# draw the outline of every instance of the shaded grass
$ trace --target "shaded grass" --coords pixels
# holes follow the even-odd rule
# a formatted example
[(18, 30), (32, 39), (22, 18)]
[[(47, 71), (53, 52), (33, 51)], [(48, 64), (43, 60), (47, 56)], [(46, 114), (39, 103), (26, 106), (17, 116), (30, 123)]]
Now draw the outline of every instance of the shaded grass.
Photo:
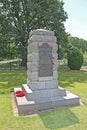
[(84, 102), (86, 105), (87, 103), (87, 72), (77, 71), (60, 71), (59, 74), (59, 82), (60, 86), (61, 86), (74, 93), (81, 97), (83, 103)]
[(79, 119), (67, 108), (68, 109), (64, 109), (54, 110), (43, 115), (44, 114), (40, 115), (40, 117), (46, 127), (50, 129), (56, 129), (65, 127), (71, 125), (78, 123), (79, 123)]
[(69, 71), (59, 71), (59, 84), (72, 92), (75, 93), (80, 96), (80, 97), (85, 104), (85, 105), (69, 108), (65, 108), (54, 110), (48, 111), (50, 112), (43, 113), (39, 115), (28, 116), (24, 117), (22, 116), (18, 117), (14, 117), (13, 114), (10, 96), (9, 92), (13, 90), (14, 87), (21, 87), (22, 82), (23, 83), (26, 83), (26, 72), (24, 71), (18, 71), (16, 72), (1, 72), (0, 75), (0, 91), (4, 92), (4, 94), (0, 94), (0, 130), (40, 130), (87, 130), (87, 80), (87, 73), (83, 72)]
[(14, 88), (17, 87), (22, 87), (20, 86), (24, 83), (26, 83), (26, 79), (27, 79), (26, 75), (26, 71), (15, 71), (11, 72), (0, 72), (0, 93), (3, 93), (1, 94), (6, 93), (13, 91)]

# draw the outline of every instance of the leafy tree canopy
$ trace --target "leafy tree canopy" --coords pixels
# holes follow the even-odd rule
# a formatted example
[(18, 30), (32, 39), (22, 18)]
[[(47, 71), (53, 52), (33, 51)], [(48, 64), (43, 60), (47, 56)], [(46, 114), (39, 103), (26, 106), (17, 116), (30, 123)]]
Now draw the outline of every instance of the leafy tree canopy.
[(70, 44), (75, 47), (76, 47), (84, 53), (85, 52), (87, 52), (87, 40), (86, 40), (76, 37), (69, 36), (68, 38), (68, 42), (69, 46)]
[[(63, 1), (59, 0), (20, 0), (0, 0), (0, 20), (0, 24), (10, 36), (14, 39), (14, 43), (18, 46), (20, 47), (21, 45), (26, 51), (27, 42), (29, 34), (30, 31), (34, 29), (42, 28), (49, 29), (55, 31), (55, 33), (58, 39), (58, 45), (64, 48), (65, 46), (66, 48), (67, 40), (67, 36), (65, 32), (64, 23), (62, 22), (65, 22), (67, 18), (67, 15), (65, 11), (64, 10), (63, 5), (64, 5)], [(23, 50), (22, 54), (24, 52)], [(23, 54), (26, 55), (26, 54), (27, 53)]]
[(11, 56), (13, 52), (13, 50), (15, 46), (15, 44), (12, 44), (12, 41), (8, 34), (5, 33), (3, 28), (0, 26), (0, 60), (2, 60), (6, 58), (7, 60), (7, 58), (11, 58)]

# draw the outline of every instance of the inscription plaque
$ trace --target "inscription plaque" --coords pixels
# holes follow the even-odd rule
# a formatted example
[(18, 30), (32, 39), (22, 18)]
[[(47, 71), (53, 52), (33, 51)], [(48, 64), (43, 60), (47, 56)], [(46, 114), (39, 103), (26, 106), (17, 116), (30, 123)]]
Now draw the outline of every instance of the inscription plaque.
[(44, 77), (53, 76), (53, 67), (51, 62), (52, 60), (52, 47), (49, 46), (48, 43), (43, 43), (42, 46), (39, 47), (39, 77)]

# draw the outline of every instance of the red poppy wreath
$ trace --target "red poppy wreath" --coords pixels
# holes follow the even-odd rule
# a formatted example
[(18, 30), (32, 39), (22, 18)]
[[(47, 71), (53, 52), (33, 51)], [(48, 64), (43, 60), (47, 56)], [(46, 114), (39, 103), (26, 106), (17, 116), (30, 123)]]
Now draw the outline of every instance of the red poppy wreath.
[(25, 96), (25, 94), (23, 90), (17, 90), (15, 93), (17, 97), (21, 97)]

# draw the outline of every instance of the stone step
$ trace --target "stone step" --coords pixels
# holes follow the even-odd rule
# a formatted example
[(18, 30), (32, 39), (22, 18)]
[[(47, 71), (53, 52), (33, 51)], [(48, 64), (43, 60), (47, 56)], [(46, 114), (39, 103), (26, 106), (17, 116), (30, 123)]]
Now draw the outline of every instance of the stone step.
[[(18, 109), (19, 113), (19, 115), (26, 115), (36, 113), (39, 111), (41, 111), (55, 108), (68, 107), (73, 106), (80, 105), (80, 101), (79, 97), (71, 93), (67, 92), (67, 95), (65, 96), (57, 96), (49, 98), (46, 98), (43, 100), (44, 99), (40, 100), (35, 101), (37, 100), (29, 101), (27, 100), (26, 96), (22, 97), (17, 97), (15, 96)], [(15, 88), (14, 91), (15, 92), (18, 90), (23, 90), (20, 88)]]
[(74, 94), (71, 93), (67, 91), (66, 96), (63, 96), (59, 98), (58, 97), (54, 97), (52, 100), (52, 105), (56, 107), (64, 107), (75, 106), (80, 105), (80, 98)]
[(61, 87), (57, 88), (44, 89), (38, 90), (32, 90), (29, 88), (30, 87), (26, 85), (28, 84), (24, 84), (23, 83), (22, 88), (25, 93), (27, 100), (31, 101), (32, 100), (36, 100), (44, 98), (45, 100), (45, 98), (49, 98), (57, 96), (65, 96), (66, 94), (66, 93), (65, 89), (59, 88)]

